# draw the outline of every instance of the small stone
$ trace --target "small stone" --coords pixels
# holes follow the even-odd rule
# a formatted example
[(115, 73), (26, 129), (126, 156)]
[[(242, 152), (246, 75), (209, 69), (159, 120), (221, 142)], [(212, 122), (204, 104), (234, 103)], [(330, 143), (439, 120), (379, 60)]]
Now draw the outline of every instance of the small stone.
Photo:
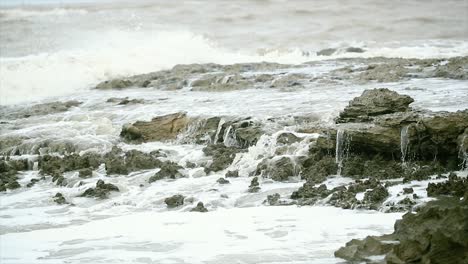
[(166, 204), (168, 208), (175, 208), (184, 204), (184, 202), (185, 196), (181, 195), (173, 195), (173, 196), (166, 198), (164, 201)]
[(229, 184), (230, 182), (224, 178), (220, 178), (216, 181), (220, 184)]
[(238, 170), (233, 170), (235, 171), (227, 171), (227, 174), (226, 172), (225, 177), (239, 177), (239, 173)]
[(54, 197), (54, 202), (55, 202), (60, 205), (65, 204), (67, 204), (67, 202), (63, 195), (64, 194), (59, 193), (55, 193), (57, 194)]
[(409, 187), (410, 188), (403, 188), (403, 193), (406, 194), (410, 194), (414, 192), (413, 188)]
[(259, 191), (260, 189), (258, 179), (258, 177), (254, 177), (252, 180), (248, 190), (248, 192), (254, 193)]
[(193, 212), (208, 212), (208, 211), (204, 206), (203, 202), (198, 202), (197, 206), (191, 209), (190, 211)]

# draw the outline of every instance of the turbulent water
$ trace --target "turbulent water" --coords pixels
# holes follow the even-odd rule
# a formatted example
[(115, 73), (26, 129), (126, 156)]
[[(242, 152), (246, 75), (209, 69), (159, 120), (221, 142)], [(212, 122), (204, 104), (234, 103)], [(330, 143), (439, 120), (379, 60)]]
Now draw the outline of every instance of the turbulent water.
[[(332, 252), (352, 238), (393, 231), (393, 222), (402, 214), (360, 210), (346, 210), (325, 206), (265, 206), (266, 195), (278, 193), (285, 197), (305, 183), (297, 177), (285, 184), (262, 178), (260, 193), (246, 193), (251, 177), (230, 178), (230, 184), (221, 186), (215, 181), (229, 170), (238, 169), (242, 176), (254, 171), (262, 157), (274, 155), (279, 147), (276, 141), (278, 134), (306, 125), (328, 125), (351, 99), (367, 88), (386, 87), (414, 98), (413, 108), (440, 111), (455, 111), (468, 108), (468, 82), (464, 80), (437, 78), (407, 78), (390, 82), (364, 82), (328, 77), (333, 71), (349, 65), (367, 65), (361, 58), (445, 58), (468, 55), (468, 1), (291, 1), (269, 0), (241, 1), (57, 1), (27, 1), (7, 0), (0, 3), (0, 139), (21, 139), (21, 143), (12, 148), (11, 154), (20, 154), (34, 162), (38, 154), (69, 151), (106, 153), (116, 144), (124, 150), (136, 149), (146, 152), (161, 150), (173, 161), (183, 166), (188, 162), (200, 164), (209, 160), (202, 152), (203, 146), (185, 139), (183, 135), (173, 142), (134, 144), (124, 143), (119, 136), (123, 124), (181, 111), (194, 118), (219, 116), (250, 118), (266, 123), (266, 134), (246, 152), (238, 154), (230, 168), (206, 176), (202, 168), (184, 168), (185, 178), (148, 184), (148, 180), (158, 169), (138, 171), (125, 176), (108, 176), (103, 166), (94, 171), (91, 179), (80, 179), (77, 172), (67, 172), (68, 185), (58, 187), (49, 179), (39, 182), (30, 188), (23, 187), (40, 173), (36, 169), (20, 173), (21, 188), (0, 193), (0, 263), (339, 263)], [(268, 87), (217, 92), (191, 90), (190, 84), (176, 91), (147, 88), (134, 88), (122, 90), (93, 90), (99, 82), (113, 78), (169, 69), (178, 64), (205, 63), (231, 64), (263, 61), (301, 65), (297, 67), (290, 66), (265, 73), (312, 76), (311, 81), (296, 88), (275, 89)], [(105, 201), (78, 197), (84, 190), (95, 185), (97, 178), (116, 184), (120, 190)], [(83, 103), (64, 112), (23, 114), (36, 103), (76, 100)], [(386, 203), (397, 201), (402, 188), (412, 186), (423, 202), (427, 200), (425, 188), (428, 181), (392, 187)], [(301, 140), (288, 148), (287, 155), (297, 157), (307, 152), (313, 134), (294, 132)], [(178, 209), (167, 209), (163, 199), (174, 194), (183, 194), (194, 201)], [(122, 105), (106, 102), (111, 97), (143, 99), (143, 103)], [(349, 183), (349, 178), (334, 175), (326, 184), (330, 188)], [(56, 205), (51, 198), (60, 191), (72, 205)], [(204, 214), (188, 212), (199, 201), (203, 201), (209, 212)], [(335, 49), (332, 55), (317, 53), (326, 48)], [(347, 49), (352, 47), (361, 49), (358, 53)]]

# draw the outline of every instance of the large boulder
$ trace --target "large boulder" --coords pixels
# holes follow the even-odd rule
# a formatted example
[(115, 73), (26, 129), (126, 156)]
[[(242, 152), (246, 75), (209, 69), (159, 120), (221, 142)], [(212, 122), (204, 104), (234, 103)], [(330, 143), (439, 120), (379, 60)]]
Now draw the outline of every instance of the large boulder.
[(374, 116), (398, 112), (404, 112), (410, 110), (409, 106), (414, 100), (410, 97), (406, 95), (401, 95), (395, 92), (385, 88), (378, 88), (380, 89), (366, 90), (364, 91), (361, 96), (354, 98), (339, 116), (336, 122), (367, 121)]
[(182, 131), (187, 128), (188, 122), (189, 124), (189, 119), (185, 113), (180, 112), (176, 113), (153, 118), (151, 121), (138, 121), (132, 124), (123, 126), (120, 136), (129, 141), (145, 142), (152, 141), (158, 141), (175, 140), (178, 134)]
[(440, 200), (430, 202), (420, 209), (416, 214), (411, 212), (405, 214), (402, 219), (397, 221), (395, 225), (395, 230), (393, 234), (376, 237), (368, 237), (363, 240), (353, 240), (347, 243), (345, 247), (341, 248), (335, 252), (335, 256), (351, 261), (371, 261), (372, 256), (378, 256), (386, 254), (385, 261), (390, 264), (411, 263), (457, 263), (464, 264), (468, 263), (468, 203), (466, 199), (461, 200), (457, 198), (445, 198)]

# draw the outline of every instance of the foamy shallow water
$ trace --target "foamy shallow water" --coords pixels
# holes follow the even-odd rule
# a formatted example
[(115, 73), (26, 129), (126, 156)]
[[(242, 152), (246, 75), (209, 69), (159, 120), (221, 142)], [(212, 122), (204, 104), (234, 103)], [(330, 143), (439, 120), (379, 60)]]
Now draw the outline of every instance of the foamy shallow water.
[(332, 253), (350, 239), (354, 238), (391, 232), (393, 223), (402, 214), (386, 214), (373, 212), (346, 210), (329, 207), (306, 207), (286, 206), (277, 207), (236, 208), (205, 213), (146, 212), (94, 221), (89, 223), (62, 228), (41, 230), (23, 233), (8, 234), (0, 236), (0, 247), (2, 254), (2, 263), (220, 263), (339, 263)]

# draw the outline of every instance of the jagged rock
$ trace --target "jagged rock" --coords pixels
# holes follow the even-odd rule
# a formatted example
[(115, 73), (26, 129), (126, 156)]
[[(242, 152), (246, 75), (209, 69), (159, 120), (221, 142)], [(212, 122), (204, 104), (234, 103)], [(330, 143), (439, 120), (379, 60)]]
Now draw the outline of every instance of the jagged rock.
[(229, 184), (230, 182), (224, 178), (219, 178), (217, 181), (217, 183), (222, 184)]
[(132, 86), (133, 86), (133, 82), (129, 80), (125, 79), (114, 79), (112, 80), (104, 81), (96, 86), (96, 89), (102, 90), (117, 89), (121, 89), (128, 88)]
[(300, 200), (300, 204), (304, 205), (308, 204), (309, 205), (313, 204), (319, 200), (320, 199), (326, 198), (332, 191), (327, 189), (326, 185), (324, 184), (320, 185), (319, 187), (315, 187), (314, 184), (308, 183), (306, 182), (305, 184), (296, 191), (292, 192), (291, 199)]
[(166, 204), (168, 208), (174, 208), (183, 205), (184, 203), (185, 196), (181, 195), (173, 195), (173, 196), (166, 198), (164, 201)]
[(79, 170), (79, 177), (82, 178), (88, 178), (92, 177), (92, 169), (88, 168), (84, 169)]
[(4, 118), (8, 119), (12, 119), (27, 118), (33, 116), (37, 116), (51, 114), (68, 111), (71, 107), (77, 107), (83, 103), (75, 100), (66, 101), (62, 102), (61, 101), (45, 103), (38, 104), (31, 106), (25, 107), (21, 107), (17, 109), (13, 109), (4, 114), (0, 114)]
[(389, 235), (381, 237), (375, 236), (367, 236), (365, 239), (361, 240), (354, 239), (348, 242), (345, 247), (342, 247), (334, 253), (335, 257), (342, 258), (351, 261), (359, 262), (364, 261), (372, 261), (369, 257), (377, 255), (382, 255), (387, 253), (391, 251), (393, 246), (392, 241), (394, 240), (394, 236)]
[(151, 183), (161, 179), (167, 178), (174, 179), (182, 177), (182, 175), (179, 171), (179, 170), (184, 168), (180, 166), (176, 163), (171, 161), (165, 161), (160, 164), (160, 170), (151, 177), (149, 179), (149, 183)]
[(67, 204), (68, 203), (62, 193), (56, 193), (56, 195), (54, 197), (54, 202), (55, 202), (60, 205), (65, 204)]
[(294, 162), (288, 157), (283, 157), (277, 160), (265, 163), (260, 163), (257, 168), (257, 175), (263, 175), (272, 179), (276, 181), (285, 181), (289, 179), (289, 177), (296, 175)]
[(120, 174), (125, 175), (131, 172), (140, 170), (156, 168), (162, 166), (162, 162), (158, 159), (162, 154), (159, 152), (146, 153), (139, 151), (135, 150), (131, 150), (124, 154), (121, 149), (114, 147), (110, 152), (105, 154), (103, 157), (107, 173), (108, 174)]
[(407, 188), (403, 188), (403, 193), (406, 194), (410, 194), (414, 192), (413, 188), (409, 187)]
[(77, 170), (91, 168), (95, 169), (100, 165), (101, 158), (98, 154), (92, 153), (88, 153), (81, 156), (77, 154), (65, 155), (64, 157), (54, 156), (48, 155), (40, 156), (38, 160), (39, 169), (41, 174), (48, 174), (53, 176), (60, 174), (64, 172)]
[(414, 100), (410, 97), (406, 95), (401, 95), (395, 92), (385, 88), (379, 88), (381, 89), (365, 90), (362, 95), (353, 99), (340, 115), (336, 122), (364, 121), (368, 121), (370, 117), (380, 115), (398, 112), (404, 112), (410, 110), (409, 106)]
[(145, 142), (152, 141), (159, 141), (174, 140), (177, 136), (182, 130), (186, 129), (189, 122), (189, 119), (186, 114), (187, 113), (177, 113), (156, 117), (149, 121), (138, 121), (132, 124), (123, 126), (120, 136), (129, 141)]
[(252, 180), (250, 186), (249, 184), (248, 192), (254, 193), (259, 191), (260, 189), (258, 179), (258, 177), (254, 177)]
[(311, 153), (309, 157), (301, 164), (303, 168), (301, 174), (301, 178), (306, 180), (312, 183), (320, 183), (324, 181), (328, 176), (332, 175), (336, 175), (338, 168), (336, 163), (335, 158), (328, 155), (317, 155), (313, 153), (315, 150), (311, 148)]
[(137, 104), (141, 104), (145, 102), (145, 100), (141, 99), (130, 99), (127, 97), (123, 98), (111, 97), (113, 98), (109, 98), (106, 102), (111, 103), (115, 103), (118, 105), (122, 105)]
[(465, 193), (468, 189), (468, 181), (466, 178), (462, 178), (458, 177), (455, 173), (451, 173), (447, 181), (439, 183), (429, 183), (426, 190), (428, 196), (433, 196), (448, 195), (458, 197), (463, 197)]
[(238, 153), (242, 150), (235, 147), (228, 147), (222, 144), (209, 145), (203, 149), (204, 154), (212, 157), (212, 163), (205, 167), (205, 172), (208, 173), (212, 171), (218, 171), (226, 169), (233, 161), (237, 152)]
[(227, 171), (225, 175), (225, 177), (235, 177), (235, 178), (239, 177), (239, 173), (238, 170), (233, 170), (235, 171)]
[(291, 133), (286, 132), (279, 135), (278, 134), (277, 140), (276, 138), (277, 143), (282, 144), (286, 144), (284, 145), (295, 143), (301, 141), (301, 139), (302, 138), (298, 137), (292, 133)]
[(112, 184), (108, 183), (106, 183), (102, 180), (98, 180), (95, 188), (89, 188), (81, 195), (79, 196), (84, 197), (94, 197), (102, 199), (108, 198), (108, 194), (112, 191), (114, 191), (118, 192), (119, 188), (116, 186)]
[[(345, 247), (335, 252), (335, 256), (343, 258), (349, 261), (368, 261), (371, 256), (386, 254), (385, 261), (390, 264), (411, 263), (467, 263), (468, 255), (468, 204), (466, 200), (460, 200), (457, 198), (444, 198), (440, 200), (429, 202), (415, 214), (410, 212), (404, 215), (402, 219), (397, 221), (395, 225), (395, 230), (393, 234), (377, 237), (373, 237), (372, 246), (364, 246), (368, 241), (359, 241), (353, 240), (347, 243)], [(384, 243), (389, 240), (397, 242), (395, 243)], [(371, 249), (385, 249), (383, 250), (373, 250)]]
[(194, 212), (208, 212), (208, 211), (204, 206), (203, 202), (198, 202), (196, 206), (196, 207), (193, 208), (189, 211)]
[(40, 179), (33, 178), (35, 179), (31, 179), (30, 182), (25, 186), (29, 188), (30, 188), (36, 184), (36, 183), (40, 181)]
[(380, 185), (378, 185), (378, 186), (371, 190), (365, 193), (363, 202), (371, 209), (377, 210), (382, 203), (389, 195), (389, 194), (387, 190), (384, 186)]
[(275, 194), (269, 195), (268, 194), (267, 199), (266, 201), (269, 205), (274, 206), (279, 204), (279, 199), (281, 198), (280, 194), (276, 193)]

